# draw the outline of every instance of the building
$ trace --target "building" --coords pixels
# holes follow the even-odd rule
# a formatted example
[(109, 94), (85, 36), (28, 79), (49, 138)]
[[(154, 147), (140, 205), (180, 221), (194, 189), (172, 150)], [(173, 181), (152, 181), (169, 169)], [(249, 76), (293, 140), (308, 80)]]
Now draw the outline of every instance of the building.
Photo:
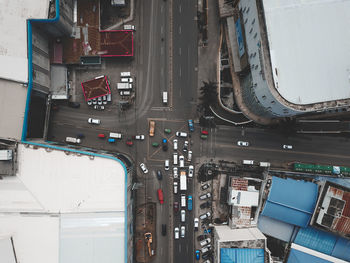
[(290, 117), (303, 114), (310, 114), (349, 111), (350, 102), (349, 65), (350, 55), (347, 44), (350, 39), (350, 32), (342, 29), (350, 22), (350, 18), (346, 14), (350, 12), (350, 2), (333, 0), (295, 1), (291, 0), (281, 1), (259, 0), (229, 1), (219, 0), (220, 15), (226, 22), (226, 37), (231, 65), (231, 73), (239, 78), (239, 89), (245, 106), (255, 115), (266, 118)]
[(94, 154), (78, 151), (20, 143), (17, 150), (17, 162), (18, 166), (16, 176), (4, 176), (0, 182), (0, 246), (0, 254), (5, 256), (6, 262), (25, 262), (32, 263), (50, 262), (54, 263), (73, 262), (132, 262), (132, 212), (131, 194), (128, 190), (131, 186), (131, 179), (127, 174), (125, 165), (117, 159), (111, 156)]

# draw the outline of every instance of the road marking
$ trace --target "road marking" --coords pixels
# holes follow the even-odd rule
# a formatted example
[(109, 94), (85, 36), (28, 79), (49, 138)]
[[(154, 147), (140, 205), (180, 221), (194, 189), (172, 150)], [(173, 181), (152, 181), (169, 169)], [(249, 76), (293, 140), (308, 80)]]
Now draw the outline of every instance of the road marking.
[(161, 255), (163, 255), (163, 247), (161, 247)]
[(164, 32), (164, 28), (165, 27), (161, 26), (161, 34), (165, 33)]
[(181, 53), (182, 50), (180, 46), (179, 51), (179, 55), (181, 55), (182, 51)]
[(179, 34), (181, 34), (182, 30), (181, 26), (179, 26)]
[(182, 72), (182, 68), (180, 66), (179, 71), (179, 75), (181, 78)]
[(179, 252), (181, 252), (181, 244), (179, 244)]
[(182, 7), (183, 6), (179, 5), (179, 13), (183, 12), (182, 11)]

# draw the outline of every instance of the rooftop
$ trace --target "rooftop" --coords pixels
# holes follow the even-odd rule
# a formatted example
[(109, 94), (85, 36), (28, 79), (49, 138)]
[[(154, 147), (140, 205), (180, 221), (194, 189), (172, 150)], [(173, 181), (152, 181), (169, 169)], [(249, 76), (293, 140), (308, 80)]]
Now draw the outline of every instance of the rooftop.
[(110, 93), (110, 89), (109, 86), (106, 76), (99, 76), (92, 80), (87, 81), (81, 83), (84, 94), (86, 100), (88, 100), (105, 95)]
[(254, 240), (263, 239), (265, 240), (266, 238), (261, 232), (258, 228), (250, 228), (236, 229), (232, 229), (227, 226), (215, 226), (215, 230), (218, 236), (218, 242), (239, 241)]
[(290, 0), (286, 1), (268, 0), (263, 0), (272, 69), (275, 85), (279, 93), (287, 100), (296, 104), (310, 104), (320, 102), (350, 98), (350, 85), (349, 81), (350, 73), (350, 54), (349, 50), (350, 32), (345, 26), (350, 24), (350, 1), (332, 0), (314, 0), (310, 1)]

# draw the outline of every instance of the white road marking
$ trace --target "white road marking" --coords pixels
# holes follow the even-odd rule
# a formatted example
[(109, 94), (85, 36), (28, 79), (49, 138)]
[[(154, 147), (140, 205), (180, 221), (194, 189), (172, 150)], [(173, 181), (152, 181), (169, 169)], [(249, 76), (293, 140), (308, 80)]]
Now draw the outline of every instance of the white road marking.
[(181, 55), (182, 51), (181, 46), (179, 49), (179, 55)]
[(181, 26), (179, 26), (179, 34), (181, 34), (182, 30)]
[(161, 26), (161, 34), (165, 33), (164, 32), (164, 26)]
[(183, 6), (179, 5), (179, 13), (183, 12), (182, 11), (182, 7)]
[(164, 55), (164, 47), (161, 47), (161, 55)]
[(179, 75), (181, 78), (182, 74), (182, 68), (180, 66), (179, 71)]

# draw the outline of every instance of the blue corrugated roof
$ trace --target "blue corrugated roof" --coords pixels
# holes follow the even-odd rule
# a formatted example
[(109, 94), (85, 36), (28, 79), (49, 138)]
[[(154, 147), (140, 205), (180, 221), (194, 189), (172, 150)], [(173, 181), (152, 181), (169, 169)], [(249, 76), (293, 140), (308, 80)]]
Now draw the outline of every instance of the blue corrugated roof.
[(331, 263), (333, 262), (323, 259), (319, 258), (315, 256), (299, 251), (300, 250), (291, 249), (288, 259), (287, 263), (327, 263)]
[(223, 263), (264, 263), (264, 249), (260, 249), (238, 248), (221, 248), (220, 251), (220, 262)]
[(309, 182), (293, 180), (294, 179), (282, 179), (277, 177), (273, 177), (269, 195), (264, 208), (262, 215), (268, 216), (284, 222), (303, 227), (307, 226), (313, 213), (317, 199), (318, 193), (318, 188), (316, 184)]

